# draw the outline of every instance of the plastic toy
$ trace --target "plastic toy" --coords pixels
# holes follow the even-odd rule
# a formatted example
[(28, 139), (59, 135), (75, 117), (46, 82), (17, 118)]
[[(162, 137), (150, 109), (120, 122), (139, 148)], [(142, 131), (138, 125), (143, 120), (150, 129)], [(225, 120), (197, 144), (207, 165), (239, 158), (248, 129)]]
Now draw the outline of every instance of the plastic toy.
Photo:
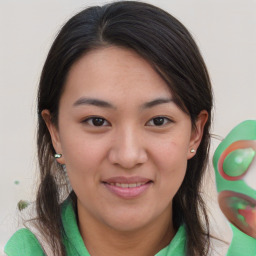
[(228, 251), (227, 256), (256, 256), (256, 120), (248, 120), (241, 123), (234, 128), (219, 145), (216, 150), (213, 157), (213, 162), (215, 171), (219, 205), (222, 211), (230, 223), (233, 233), (233, 237)]

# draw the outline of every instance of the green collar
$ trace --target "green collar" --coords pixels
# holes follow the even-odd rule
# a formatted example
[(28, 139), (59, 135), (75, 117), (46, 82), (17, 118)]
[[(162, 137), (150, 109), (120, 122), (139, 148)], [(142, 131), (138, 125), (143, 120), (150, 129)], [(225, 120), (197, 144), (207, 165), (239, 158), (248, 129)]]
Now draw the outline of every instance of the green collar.
[[(79, 231), (75, 214), (72, 204), (71, 200), (67, 199), (62, 206), (62, 220), (64, 228), (65, 234), (63, 241), (66, 247), (67, 253), (68, 255), (77, 256), (90, 256), (90, 255), (85, 246), (82, 238)], [(182, 225), (169, 245), (158, 252), (155, 256), (184, 256), (185, 254), (186, 234), (184, 225)]]

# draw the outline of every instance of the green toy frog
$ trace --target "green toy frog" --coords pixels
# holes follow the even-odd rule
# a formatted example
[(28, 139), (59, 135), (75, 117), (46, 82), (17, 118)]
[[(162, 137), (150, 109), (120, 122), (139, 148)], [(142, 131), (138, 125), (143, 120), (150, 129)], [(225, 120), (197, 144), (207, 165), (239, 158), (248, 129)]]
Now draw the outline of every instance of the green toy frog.
[(234, 128), (219, 145), (216, 150), (213, 157), (213, 162), (215, 171), (219, 205), (222, 211), (230, 223), (233, 233), (233, 237), (228, 251), (227, 256), (256, 256), (256, 120), (248, 120), (241, 123)]

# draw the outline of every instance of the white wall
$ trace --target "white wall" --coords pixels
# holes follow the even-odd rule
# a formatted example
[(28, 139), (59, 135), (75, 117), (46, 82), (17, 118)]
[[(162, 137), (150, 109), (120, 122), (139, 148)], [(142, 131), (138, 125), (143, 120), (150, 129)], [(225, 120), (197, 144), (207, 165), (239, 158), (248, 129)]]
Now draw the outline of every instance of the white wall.
[[(35, 175), (36, 171), (35, 146), (36, 104), (36, 92), (40, 72), (48, 50), (60, 26), (73, 14), (88, 5), (104, 3), (108, 1), (56, 0), (0, 0), (0, 173), (0, 255), (1, 248), (16, 228), (17, 202), (21, 199), (33, 200), (36, 183)], [(215, 95), (215, 116), (213, 133), (223, 137), (237, 124), (246, 119), (256, 119), (256, 0), (152, 0), (147, 2), (157, 5), (168, 11), (176, 17), (191, 31), (201, 50), (207, 64), (212, 79)], [(219, 142), (213, 141), (215, 147)]]

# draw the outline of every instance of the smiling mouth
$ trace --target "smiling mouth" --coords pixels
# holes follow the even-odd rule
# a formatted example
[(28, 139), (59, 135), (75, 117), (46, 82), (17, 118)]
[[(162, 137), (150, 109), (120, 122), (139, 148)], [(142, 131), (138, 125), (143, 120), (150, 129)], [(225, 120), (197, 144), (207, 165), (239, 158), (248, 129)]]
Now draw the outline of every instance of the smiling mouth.
[(116, 178), (111, 178), (102, 182), (110, 193), (114, 195), (124, 199), (132, 199), (137, 198), (143, 194), (150, 188), (153, 183), (153, 181), (145, 178), (135, 177), (128, 178), (120, 177), (114, 177)]
[(108, 183), (109, 185), (123, 188), (132, 188), (139, 187), (146, 184), (147, 183), (152, 182), (150, 181), (146, 182), (141, 183), (143, 182), (135, 183)]

